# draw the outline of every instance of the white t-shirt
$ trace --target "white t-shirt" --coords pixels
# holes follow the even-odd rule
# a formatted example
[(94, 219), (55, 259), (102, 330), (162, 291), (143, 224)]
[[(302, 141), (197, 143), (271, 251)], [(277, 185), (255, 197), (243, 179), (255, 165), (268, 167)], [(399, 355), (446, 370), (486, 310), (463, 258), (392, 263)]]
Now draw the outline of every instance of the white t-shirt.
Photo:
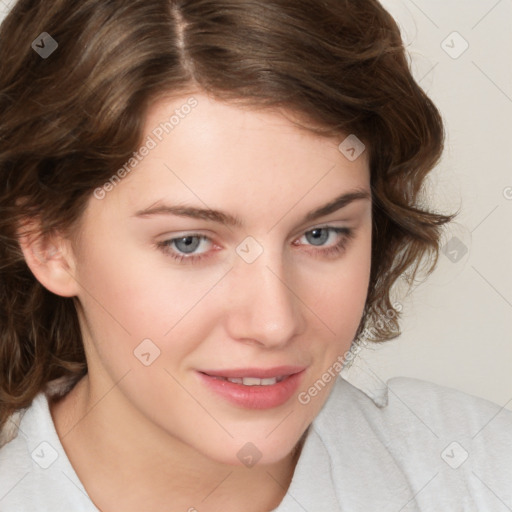
[[(445, 387), (417, 379), (400, 377), (390, 379), (383, 388), (375, 392), (364, 391), (339, 377), (326, 403), (312, 424), (305, 442), (288, 491), (275, 512), (404, 512), (421, 511), (444, 512), (506, 512), (512, 510), (512, 412), (488, 401)], [(22, 414), (17, 436), (0, 449), (0, 512), (98, 512), (70, 464), (57, 435), (48, 407), (47, 395), (40, 393)]]

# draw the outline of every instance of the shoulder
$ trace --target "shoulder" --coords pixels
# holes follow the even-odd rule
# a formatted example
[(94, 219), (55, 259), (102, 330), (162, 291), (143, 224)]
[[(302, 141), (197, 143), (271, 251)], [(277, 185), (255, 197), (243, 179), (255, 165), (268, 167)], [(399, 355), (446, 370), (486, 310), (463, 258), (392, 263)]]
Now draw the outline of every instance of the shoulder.
[(14, 489), (30, 476), (33, 469), (34, 462), (32, 453), (31, 438), (34, 428), (41, 426), (44, 419), (42, 412), (44, 406), (41, 402), (45, 400), (44, 396), (39, 394), (28, 407), (17, 411), (8, 418), (0, 434), (1, 445), (0, 450), (0, 495), (4, 508), (9, 501), (9, 495), (14, 496)]
[(512, 411), (485, 399), (448, 387), (424, 380), (407, 377), (394, 377), (385, 382), (377, 396), (362, 390), (343, 379), (338, 379), (326, 406), (328, 414), (339, 415), (348, 409), (362, 413), (370, 420), (393, 424), (404, 422), (410, 424), (414, 419), (421, 422), (422, 418), (441, 429), (456, 429), (459, 424), (465, 431), (482, 427), (482, 420), (493, 420), (487, 425), (491, 430), (510, 429), (512, 418)]
[(388, 409), (383, 410), (384, 414), (401, 416), (403, 421), (407, 416), (411, 422), (415, 417), (418, 421), (428, 425), (439, 435), (453, 435), (470, 436), (473, 441), (481, 442), (488, 438), (496, 441), (498, 436), (512, 436), (512, 411), (505, 408), (506, 404), (500, 405), (480, 397), (475, 396), (459, 390), (418, 379), (405, 377), (395, 377), (387, 381), (388, 399)]
[(417, 402), (422, 401), (428, 406), (439, 407), (443, 407), (448, 405), (457, 407), (468, 408), (472, 410), (481, 410), (502, 409), (499, 405), (483, 398), (467, 393), (457, 389), (437, 384), (432, 382), (410, 377), (393, 377), (386, 382), (390, 397), (391, 399), (394, 395), (397, 399), (399, 394)]
[(69, 462), (56, 431), (50, 411), (47, 393), (42, 391), (37, 395), (29, 406), (10, 418), (2, 431), (4, 445), (0, 447), (0, 511), (5, 512), (24, 512), (34, 510), (34, 500), (37, 496), (38, 510), (53, 510), (96, 511), (86, 492)]
[[(8, 418), (6, 422), (0, 430), (0, 449), (10, 443), (10, 450), (14, 447), (20, 447), (27, 438), (20, 425), (23, 420), (25, 425), (32, 426), (46, 427), (48, 429), (53, 422), (49, 411), (48, 398), (55, 396), (62, 396), (70, 390), (73, 384), (73, 380), (68, 377), (63, 377), (47, 382), (44, 388), (37, 393), (29, 406), (16, 411)], [(26, 415), (26, 419), (22, 418)]]
[(331, 394), (319, 416), (318, 426), (326, 437), (340, 436), (339, 429), (335, 426), (349, 422), (345, 427), (350, 429), (352, 425), (358, 425), (360, 430), (371, 429), (374, 436), (391, 446), (419, 442), (426, 440), (468, 438), (473, 446), (487, 444), (502, 445), (505, 441), (509, 443), (508, 450), (512, 450), (512, 412), (504, 407), (484, 399), (459, 390), (415, 378), (403, 377), (394, 377), (385, 382), (376, 397), (358, 388), (343, 379), (338, 379)]
[[(358, 488), (365, 496), (365, 504), (370, 508), (387, 499), (391, 510), (400, 503), (404, 504), (424, 488), (413, 501), (422, 510), (431, 510), (468, 505), (464, 510), (490, 510), (496, 497), (490, 492), (489, 487), (503, 500), (512, 503), (512, 492), (509, 484), (512, 479), (512, 412), (497, 404), (461, 391), (414, 378), (396, 377), (384, 383), (378, 399), (342, 379), (338, 379), (328, 399), (314, 423), (314, 430), (329, 454), (333, 475), (338, 491), (346, 496)], [(362, 482), (372, 481), (372, 493), (368, 492)]]

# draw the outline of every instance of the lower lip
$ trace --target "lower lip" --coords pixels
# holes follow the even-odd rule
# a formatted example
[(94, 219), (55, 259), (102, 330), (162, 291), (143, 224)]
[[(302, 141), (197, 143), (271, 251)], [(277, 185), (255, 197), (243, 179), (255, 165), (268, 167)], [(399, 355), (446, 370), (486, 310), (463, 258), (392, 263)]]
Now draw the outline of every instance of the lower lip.
[(238, 406), (249, 409), (268, 409), (280, 406), (286, 403), (294, 394), (297, 390), (302, 380), (305, 370), (289, 376), (282, 381), (273, 385), (259, 386), (247, 386), (215, 378), (200, 372), (196, 372), (207, 386), (230, 402)]

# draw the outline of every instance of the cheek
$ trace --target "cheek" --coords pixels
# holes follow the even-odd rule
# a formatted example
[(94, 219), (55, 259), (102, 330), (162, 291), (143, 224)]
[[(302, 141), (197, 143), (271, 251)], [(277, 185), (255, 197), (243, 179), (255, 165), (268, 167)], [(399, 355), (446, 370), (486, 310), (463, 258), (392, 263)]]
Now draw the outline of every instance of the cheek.
[(102, 244), (100, 236), (92, 241), (101, 251), (92, 248), (81, 256), (78, 272), (78, 280), (82, 286), (81, 301), (89, 311), (96, 311), (109, 324), (115, 321), (134, 336), (163, 335), (198, 302), (215, 280), (215, 276), (201, 276), (166, 265), (165, 257), (142, 250), (129, 241), (117, 240), (115, 244)]
[(336, 265), (334, 263), (327, 273), (315, 273), (315, 285), (308, 281), (310, 290), (309, 297), (312, 311), (321, 321), (317, 322), (318, 328), (317, 340), (324, 340), (317, 345), (322, 368), (327, 368), (341, 355), (345, 354), (349, 349), (352, 343), (363, 314), (367, 297), (371, 266), (371, 230), (363, 232)]
[[(136, 249), (120, 250), (123, 243), (102, 246), (102, 251), (95, 251), (93, 246), (82, 258), (77, 278), (82, 286), (82, 292), (79, 296), (91, 341), (103, 362), (117, 369), (118, 373), (129, 366), (139, 368), (140, 362), (135, 359), (134, 352), (144, 340), (150, 339), (161, 353), (158, 362), (171, 364), (169, 354), (172, 360), (179, 360), (196, 347), (212, 329), (216, 308), (208, 294), (226, 271), (220, 269), (201, 272), (170, 267), (162, 255), (149, 261), (148, 253)], [(102, 244), (97, 236), (97, 245)]]
[(326, 271), (315, 273), (315, 283), (310, 285), (312, 303), (317, 305), (318, 312), (323, 314), (330, 319), (333, 326), (348, 326), (359, 323), (367, 297), (371, 266), (371, 239), (368, 232), (363, 232), (354, 243), (348, 246), (344, 255), (330, 267), (325, 267)]

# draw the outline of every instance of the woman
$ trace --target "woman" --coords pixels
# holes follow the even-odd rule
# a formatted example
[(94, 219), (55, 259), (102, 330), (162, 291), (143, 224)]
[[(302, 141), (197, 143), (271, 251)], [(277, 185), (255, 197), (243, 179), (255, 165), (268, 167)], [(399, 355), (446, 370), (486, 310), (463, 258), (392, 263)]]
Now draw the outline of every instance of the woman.
[(454, 217), (419, 208), (421, 186), (442, 152), (443, 128), (438, 111), (411, 76), (398, 28), (377, 1), (191, 0), (47, 2), (20, 0), (1, 26), (0, 223), (1, 237), (1, 395), (0, 510), (150, 511), (488, 510), (509, 499), (511, 414), (484, 400), (414, 379), (392, 379), (380, 395), (370, 397), (336, 375), (366, 341), (384, 342), (399, 335), (399, 306), (390, 299), (391, 286), (405, 274), (412, 280), (424, 257), (435, 268), (441, 226)]

